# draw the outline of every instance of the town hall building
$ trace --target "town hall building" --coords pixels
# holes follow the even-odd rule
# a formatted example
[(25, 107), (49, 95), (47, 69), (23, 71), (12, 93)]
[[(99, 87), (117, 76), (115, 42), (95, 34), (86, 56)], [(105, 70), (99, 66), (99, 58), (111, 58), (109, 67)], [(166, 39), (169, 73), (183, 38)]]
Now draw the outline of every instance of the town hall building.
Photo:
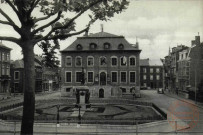
[(65, 49), (61, 51), (62, 57), (62, 67), (61, 71), (62, 85), (62, 91), (64, 92), (69, 96), (74, 96), (75, 92), (74, 87), (81, 86), (82, 74), (84, 70), (85, 76), (85, 83), (84, 85), (89, 87), (90, 91), (90, 96), (93, 97), (105, 98), (108, 97), (122, 97), (123, 94), (129, 94), (133, 92), (139, 92), (140, 88), (139, 71), (139, 66), (140, 54), (141, 50), (139, 49), (138, 42), (134, 45), (129, 43), (124, 36), (119, 36), (102, 31), (98, 33), (87, 35), (82, 36), (77, 38), (74, 42)]

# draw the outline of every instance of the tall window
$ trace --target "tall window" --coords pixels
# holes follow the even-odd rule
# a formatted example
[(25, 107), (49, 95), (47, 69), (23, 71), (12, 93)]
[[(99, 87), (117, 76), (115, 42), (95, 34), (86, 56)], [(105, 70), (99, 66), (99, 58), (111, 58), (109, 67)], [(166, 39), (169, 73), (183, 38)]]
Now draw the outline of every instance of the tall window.
[(107, 62), (106, 57), (102, 56), (101, 58), (100, 56), (100, 65), (103, 66), (107, 64)]
[(10, 55), (11, 54), (7, 53), (7, 61), (11, 60), (10, 59)]
[(72, 82), (72, 72), (68, 72), (68, 70), (66, 73), (65, 82), (69, 82), (68, 83)]
[(143, 75), (143, 80), (146, 80), (146, 75)]
[(75, 59), (75, 65), (78, 66), (82, 66), (82, 58), (79, 56), (78, 55)]
[(94, 57), (90, 56), (88, 56), (87, 61), (87, 65), (91, 67), (92, 66), (94, 66)]
[(136, 64), (136, 60), (134, 56), (133, 56), (131, 57), (130, 58), (130, 66), (135, 66)]
[(130, 72), (130, 83), (135, 83), (136, 79), (136, 73), (134, 72)]
[(117, 82), (117, 72), (111, 72), (112, 76), (111, 79), (112, 77), (112, 82)]
[(14, 74), (14, 80), (19, 80), (20, 78), (20, 72), (19, 71), (15, 71)]
[(124, 82), (127, 82), (127, 72), (121, 72), (120, 76), (122, 84)]
[(156, 77), (156, 80), (160, 80), (160, 76), (158, 74)]
[(6, 60), (5, 59), (5, 55), (6, 54), (2, 53), (2, 61)]
[(65, 62), (66, 66), (70, 67), (71, 65), (72, 67), (72, 57), (71, 56), (67, 56), (65, 61), (66, 63)]
[(153, 80), (153, 75), (150, 75), (150, 80)]
[(10, 67), (11, 66), (7, 65), (7, 67), (6, 71), (7, 69), (6, 74), (9, 75), (10, 75)]
[(159, 73), (160, 72), (160, 68), (156, 68), (156, 72)]
[(147, 72), (145, 67), (144, 69), (143, 67), (143, 73), (146, 73)]
[(126, 66), (127, 64), (127, 58), (124, 56), (123, 56), (120, 58), (121, 66)]
[(82, 72), (76, 72), (76, 81), (77, 83), (81, 82), (82, 78)]
[(88, 72), (88, 82), (93, 82), (93, 72)]
[(5, 66), (6, 65), (2, 64), (2, 75), (5, 75)]
[(150, 68), (150, 73), (153, 73), (153, 68)]
[(111, 61), (112, 66), (117, 66), (117, 57), (113, 57), (112, 56)]

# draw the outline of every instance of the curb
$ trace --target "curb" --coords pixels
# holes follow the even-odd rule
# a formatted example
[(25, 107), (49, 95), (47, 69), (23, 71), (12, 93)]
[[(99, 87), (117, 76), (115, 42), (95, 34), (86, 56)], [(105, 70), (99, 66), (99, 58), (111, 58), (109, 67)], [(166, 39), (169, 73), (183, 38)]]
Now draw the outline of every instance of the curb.
[(194, 103), (192, 103), (188, 101), (185, 99), (178, 98), (170, 95), (166, 93), (163, 94), (166, 95), (166, 96), (174, 98), (182, 101), (193, 105), (198, 107), (202, 109), (203, 109), (203, 106), (198, 105)]

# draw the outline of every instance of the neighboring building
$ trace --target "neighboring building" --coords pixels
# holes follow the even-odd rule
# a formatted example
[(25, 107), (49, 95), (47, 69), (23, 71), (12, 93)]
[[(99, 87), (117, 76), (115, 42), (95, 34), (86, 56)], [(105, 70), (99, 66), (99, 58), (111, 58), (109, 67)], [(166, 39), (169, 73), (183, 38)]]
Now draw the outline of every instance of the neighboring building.
[(184, 45), (178, 45), (177, 47), (173, 47), (171, 52), (169, 47), (169, 52), (168, 56), (165, 56), (164, 62), (163, 64), (165, 77), (164, 75), (164, 83), (165, 89), (168, 89), (173, 92), (177, 92), (178, 86), (178, 68), (179, 52), (180, 52), (186, 49), (188, 49), (188, 47)]
[(193, 91), (197, 90), (199, 92), (203, 92), (203, 43), (200, 43), (200, 36), (198, 35), (199, 36), (195, 36), (195, 40), (192, 40), (191, 43), (191, 47), (179, 53), (180, 59), (178, 62), (180, 68), (179, 69), (179, 76), (180, 74), (179, 83), (179, 89), (183, 91), (187, 91), (189, 90)]
[(122, 96), (122, 93), (130, 93), (134, 89), (138, 91), (140, 90), (139, 69), (139, 60), (141, 51), (138, 47), (138, 43), (135, 45), (129, 44), (123, 36), (119, 36), (108, 33), (102, 31), (102, 32), (81, 37), (78, 37), (70, 46), (65, 49), (61, 51), (62, 57), (62, 67), (61, 71), (62, 83), (63, 86), (62, 89), (67, 92), (69, 96), (73, 96), (74, 92), (73, 90), (74, 86), (81, 86), (81, 72), (83, 67), (85, 71), (86, 84), (85, 85), (89, 86), (91, 96), (103, 98), (102, 97), (114, 97)]
[[(49, 91), (58, 90), (59, 86), (59, 73), (58, 68), (51, 68), (43, 66), (42, 57), (36, 55), (35, 58), (35, 69), (36, 73), (35, 82), (35, 92), (40, 92)], [(23, 92), (24, 74), (24, 61), (22, 60), (15, 60), (17, 61), (13, 61), (11, 65), (11, 88), (12, 92), (18, 93), (22, 93)]]
[[(16, 60), (11, 63), (11, 92), (14, 93), (23, 93), (24, 85), (23, 86), (24, 82), (24, 61), (22, 60)], [(36, 58), (35, 60), (35, 68), (36, 74), (35, 81), (36, 79), (35, 84), (35, 91), (37, 92), (41, 92), (42, 90), (42, 68), (41, 64), (36, 61)]]
[(140, 81), (141, 89), (150, 89), (163, 88), (163, 66), (161, 65), (154, 65), (150, 64), (149, 59), (141, 59), (140, 62)]
[(0, 93), (10, 93), (10, 52), (12, 50), (1, 43), (0, 44)]

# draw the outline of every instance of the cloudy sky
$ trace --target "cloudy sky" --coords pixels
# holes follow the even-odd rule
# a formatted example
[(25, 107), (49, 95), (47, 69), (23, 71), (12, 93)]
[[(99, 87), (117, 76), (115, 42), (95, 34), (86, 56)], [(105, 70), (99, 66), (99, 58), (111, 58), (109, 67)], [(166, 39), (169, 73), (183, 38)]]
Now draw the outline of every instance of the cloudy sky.
[[(202, 39), (203, 35), (203, 0), (130, 0), (130, 4), (127, 10), (124, 12), (115, 16), (111, 21), (105, 22), (97, 21), (91, 28), (89, 32), (92, 33), (101, 32), (101, 24), (105, 25), (104, 26), (104, 31), (110, 33), (119, 35), (123, 35), (130, 43), (134, 44), (136, 41), (136, 36), (139, 42), (141, 51), (141, 58), (150, 58), (153, 64), (160, 64), (160, 58), (162, 58), (168, 54), (169, 47), (171, 48), (181, 44), (188, 46), (190, 46), (191, 42), (198, 33), (198, 31)], [(11, 52), (11, 59), (15, 60), (22, 58), (21, 49), (15, 44), (4, 41), (2, 42), (7, 46), (13, 48)], [(9, 36), (17, 36), (12, 30), (7, 27), (0, 25), (0, 36), (4, 35)], [(83, 15), (77, 21), (77, 29), (79, 30), (83, 28), (87, 23), (87, 16)], [(61, 50), (62, 50), (72, 43), (77, 37), (71, 37), (66, 40), (61, 42)], [(4, 5), (0, 5), (0, 8), (5, 9), (11, 16), (12, 14), (10, 9)], [(42, 52), (36, 45), (35, 50), (35, 54), (41, 54)], [(12, 15), (13, 19), (16, 18)]]

